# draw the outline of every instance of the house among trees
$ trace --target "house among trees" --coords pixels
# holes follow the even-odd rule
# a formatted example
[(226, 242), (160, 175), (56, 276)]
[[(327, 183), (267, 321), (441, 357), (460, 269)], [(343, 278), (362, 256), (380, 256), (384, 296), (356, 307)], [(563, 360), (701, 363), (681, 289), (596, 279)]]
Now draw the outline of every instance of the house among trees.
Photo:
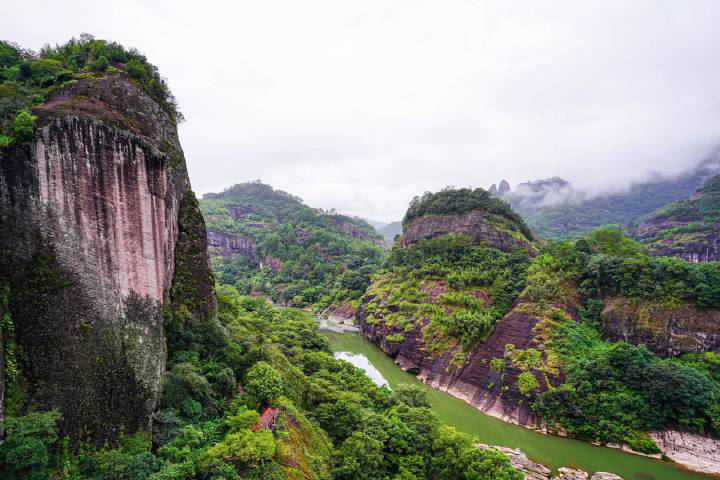
[(264, 410), (255, 426), (253, 426), (252, 431), (256, 432), (264, 428), (273, 429), (280, 413), (282, 409), (269, 407)]

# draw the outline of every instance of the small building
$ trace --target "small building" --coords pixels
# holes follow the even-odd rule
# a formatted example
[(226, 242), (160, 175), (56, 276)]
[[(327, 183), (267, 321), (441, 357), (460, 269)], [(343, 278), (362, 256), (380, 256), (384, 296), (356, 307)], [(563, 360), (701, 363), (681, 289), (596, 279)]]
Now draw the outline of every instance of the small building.
[(280, 413), (281, 409), (277, 408), (273, 408), (267, 407), (262, 413), (260, 417), (258, 422), (253, 426), (252, 431), (256, 432), (263, 428), (273, 429)]

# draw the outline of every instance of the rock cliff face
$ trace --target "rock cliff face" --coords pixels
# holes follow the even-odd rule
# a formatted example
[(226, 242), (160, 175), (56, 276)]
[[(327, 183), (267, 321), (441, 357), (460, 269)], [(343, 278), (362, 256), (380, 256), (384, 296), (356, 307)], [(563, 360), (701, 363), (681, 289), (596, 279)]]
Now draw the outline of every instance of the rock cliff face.
[(672, 203), (664, 207), (654, 215), (633, 229), (633, 234), (637, 240), (646, 244), (651, 255), (660, 256), (675, 256), (694, 263), (720, 260), (720, 248), (718, 240), (720, 236), (720, 174), (707, 180), (704, 185), (688, 200)]
[[(10, 309), (21, 354), (18, 362), (27, 381), (29, 406), (45, 409), (58, 408), (63, 414), (63, 432), (99, 443), (114, 440), (121, 429), (128, 432), (149, 428), (165, 365), (163, 310), (171, 311), (179, 282), (190, 283), (205, 299), (192, 313), (203, 318), (213, 314), (215, 306), (206, 250), (205, 224), (187, 224), (196, 209), (174, 123), (142, 90), (119, 73), (102, 78), (83, 79), (55, 93), (37, 110), (38, 126), (36, 141), (0, 151), (0, 273), (10, 289)], [(179, 279), (175, 269), (181, 264), (185, 278)], [(178, 251), (188, 255), (178, 259)]]
[(476, 210), (463, 214), (429, 215), (415, 219), (403, 227), (403, 234), (399, 242), (403, 246), (452, 233), (462, 233), (470, 236), (478, 243), (483, 243), (489, 246), (500, 250), (507, 251), (514, 247), (526, 248), (534, 254), (535, 248), (518, 232), (512, 231), (487, 223), (487, 214), (480, 210)]
[(355, 238), (375, 243), (379, 243), (378, 239), (372, 237), (363, 231), (351, 222), (336, 218), (330, 216), (330, 222), (338, 227), (342, 232)]
[(671, 460), (681, 464), (691, 466), (693, 470), (705, 473), (720, 474), (720, 440), (695, 433), (675, 430), (667, 430), (659, 432), (651, 432), (650, 436), (667, 457)]
[[(507, 344), (523, 350), (535, 346), (536, 341), (533, 331), (540, 320), (519, 304), (497, 323), (489, 337), (481, 344), (466, 355), (463, 364), (453, 363), (453, 357), (460, 352), (460, 347), (455, 347), (441, 354), (429, 353), (424, 345), (422, 330), (428, 321), (416, 322), (411, 332), (404, 334), (404, 342), (396, 343), (386, 340), (390, 335), (399, 333), (399, 329), (381, 324), (367, 324), (366, 304), (361, 306), (356, 319), (360, 332), (394, 358), (397, 364), (405, 370), (415, 374), (424, 382), (435, 388), (459, 398), (489, 414), (509, 422), (527, 426), (535, 424), (529, 407), (530, 399), (522, 395), (517, 387), (517, 378), (523, 371), (508, 361), (502, 371), (497, 371), (491, 366), (492, 359), (505, 359)], [(554, 387), (561, 383), (562, 377), (534, 372), (535, 377), (542, 391), (548, 388), (548, 380)]]
[(603, 320), (602, 328), (604, 337), (613, 341), (623, 340), (636, 345), (643, 344), (650, 350), (661, 356), (671, 356), (691, 352), (720, 351), (720, 310), (702, 309), (692, 305), (670, 306), (621, 298), (607, 300), (602, 314)]
[(209, 249), (209, 255), (214, 256), (229, 257), (233, 255), (240, 255), (257, 261), (257, 254), (255, 241), (251, 238), (238, 234), (231, 234), (217, 230), (212, 229), (208, 229), (207, 233)]
[(662, 215), (653, 218), (642, 224), (634, 231), (634, 236), (640, 241), (647, 241), (649, 245), (649, 254), (656, 256), (672, 256), (681, 258), (694, 263), (713, 261), (720, 261), (720, 222), (715, 222), (711, 227), (699, 232), (694, 232), (684, 235), (671, 235), (665, 236), (661, 239), (656, 239), (672, 229), (684, 228), (689, 229), (701, 219), (693, 218), (672, 218), (668, 216)]

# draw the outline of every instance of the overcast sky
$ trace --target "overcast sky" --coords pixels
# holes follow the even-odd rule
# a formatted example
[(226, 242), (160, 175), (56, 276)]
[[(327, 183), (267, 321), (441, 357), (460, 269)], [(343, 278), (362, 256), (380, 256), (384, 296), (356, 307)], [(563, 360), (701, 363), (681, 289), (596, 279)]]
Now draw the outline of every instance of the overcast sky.
[(166, 76), (188, 121), (179, 127), (194, 189), (199, 193), (221, 190), (234, 183), (258, 179), (299, 196), (309, 205), (385, 221), (401, 218), (411, 196), (448, 185), (486, 187), (504, 177), (512, 183), (558, 175), (585, 189), (620, 188), (654, 173), (673, 175), (695, 164), (720, 144), (720, 0), (631, 1), (336, 0), (154, 1), (0, 1), (3, 18), (0, 37), (36, 50), (46, 43), (61, 43), (84, 32), (140, 49)]

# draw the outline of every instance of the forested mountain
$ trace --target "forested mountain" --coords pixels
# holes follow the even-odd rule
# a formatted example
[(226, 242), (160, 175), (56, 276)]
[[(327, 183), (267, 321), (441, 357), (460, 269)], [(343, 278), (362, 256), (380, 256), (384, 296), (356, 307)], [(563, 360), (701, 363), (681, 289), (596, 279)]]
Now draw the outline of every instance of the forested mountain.
[(625, 227), (634, 221), (670, 203), (688, 198), (711, 176), (720, 173), (720, 159), (716, 156), (701, 163), (690, 171), (675, 178), (654, 180), (632, 184), (626, 191), (589, 197), (582, 192), (576, 190), (567, 182), (559, 177), (523, 183), (511, 190), (506, 189), (495, 194), (509, 202), (524, 219), (535, 233), (544, 238), (561, 238), (572, 237), (589, 233), (595, 227), (614, 224)]
[[(522, 221), (509, 207), (487, 202), (487, 191), (447, 190), (413, 200), (405, 218), (403, 236), (395, 245), (384, 269), (376, 274), (358, 309), (360, 331), (425, 381), (499, 417), (519, 423), (563, 431), (575, 437), (605, 443), (625, 443), (638, 452), (659, 453), (657, 431), (681, 429), (720, 436), (720, 378), (717, 367), (720, 350), (720, 263), (693, 264), (679, 258), (653, 257), (620, 229), (600, 228), (576, 240), (535, 244)], [(702, 190), (712, 190), (713, 180)]]
[(298, 306), (314, 305), (319, 310), (359, 298), (369, 283), (371, 274), (377, 270), (383, 261), (382, 237), (364, 220), (308, 207), (298, 198), (258, 182), (236, 185), (220, 193), (205, 194), (201, 202), (201, 208), (207, 222), (214, 269), (218, 282), (233, 285), (244, 293), (257, 292), (270, 296), (276, 302)]

